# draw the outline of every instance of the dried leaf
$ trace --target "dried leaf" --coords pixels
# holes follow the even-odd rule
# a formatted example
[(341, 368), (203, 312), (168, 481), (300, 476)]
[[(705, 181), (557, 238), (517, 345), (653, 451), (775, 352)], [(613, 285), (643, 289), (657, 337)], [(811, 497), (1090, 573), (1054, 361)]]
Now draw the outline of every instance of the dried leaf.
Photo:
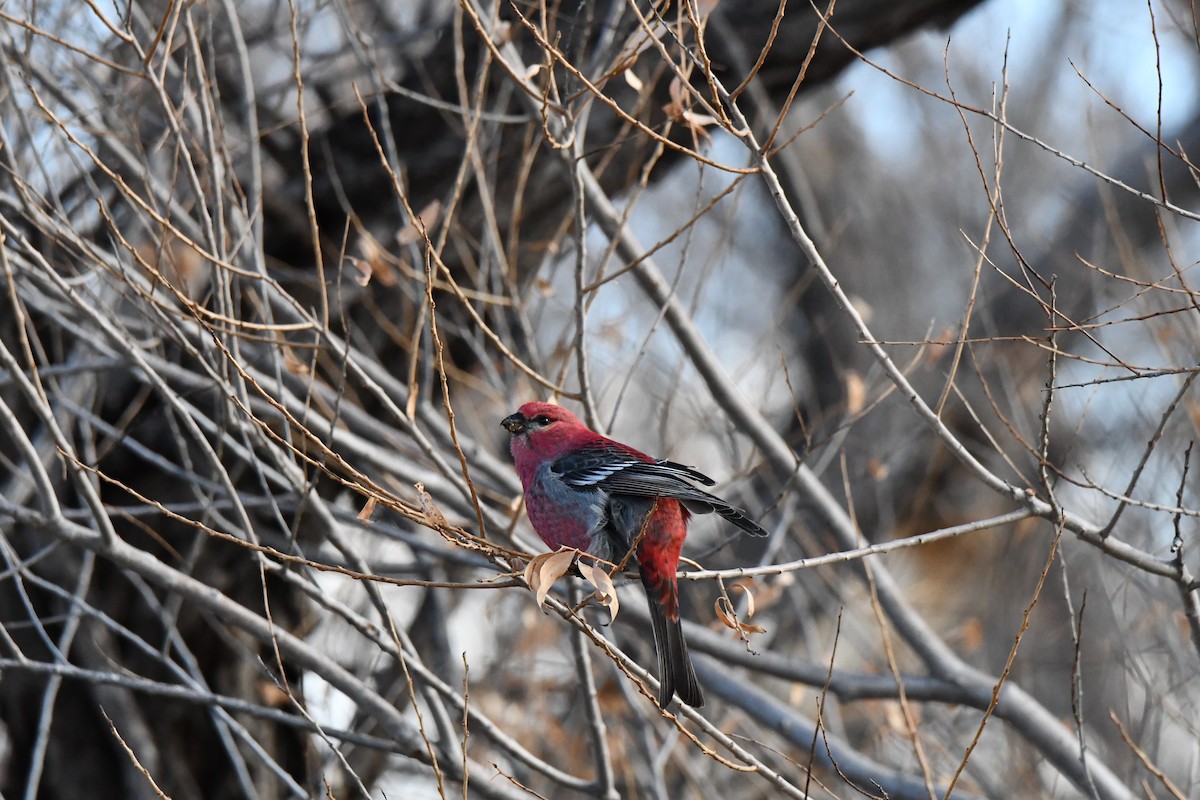
[(765, 633), (766, 629), (763, 626), (745, 623), (738, 620), (735, 612), (727, 597), (722, 594), (714, 603), (715, 612), (719, 620), (727, 627), (737, 632), (742, 636), (754, 633)]
[(670, 102), (665, 108), (674, 120), (681, 118), (685, 103), (686, 94), (682, 80), (677, 75), (671, 82), (668, 87)]
[(861, 376), (856, 371), (847, 371), (844, 375), (844, 380), (846, 392), (846, 413), (850, 415), (858, 415), (866, 405), (866, 391), (865, 384)]
[(420, 387), (414, 376), (414, 380), (409, 384), (408, 391), (408, 400), (406, 404), (405, 412), (407, 419), (411, 421), (415, 420), (416, 407), (420, 393)]
[(959, 330), (952, 326), (946, 326), (933, 337), (934, 342), (944, 343), (944, 346), (928, 348), (923, 353), (924, 358), (935, 363), (951, 357), (955, 351), (954, 346), (946, 346), (955, 343), (959, 338)]
[(374, 271), (371, 263), (367, 260), (347, 255), (346, 260), (356, 269), (350, 275), (359, 286), (365, 287), (369, 284)]
[(736, 619), (736, 614), (733, 610), (728, 598), (722, 594), (716, 600), (714, 604), (714, 610), (719, 620), (727, 627), (734, 630), (738, 630), (738, 623)]
[(303, 377), (309, 375), (311, 371), (309, 363), (299, 359), (291, 348), (284, 348), (284, 366), (287, 371), (293, 375)]
[(697, 141), (710, 139), (706, 127), (720, 124), (719, 120), (713, 116), (692, 111), (692, 97), (685, 88), (684, 84), (677, 76), (669, 85), (668, 89), (670, 101), (663, 106), (664, 113), (671, 119), (687, 126)]
[(516, 32), (510, 22), (502, 20), (496, 23), (492, 29), (493, 40), (497, 46), (502, 46), (510, 42), (515, 38)]
[(397, 235), (397, 240), (400, 245), (405, 246), (424, 241), (426, 234), (435, 225), (441, 214), (441, 200), (435, 200), (429, 203), (418, 212), (416, 221), (410, 221)]
[(711, 115), (697, 113), (690, 110), (684, 110), (682, 116), (684, 120), (694, 130), (700, 132), (706, 127), (718, 124), (719, 120)]
[(537, 600), (539, 607), (543, 605), (550, 589), (570, 568), (577, 554), (573, 549), (567, 549), (551, 554), (540, 567), (538, 575), (539, 585), (537, 592)]
[(619, 601), (616, 590), (610, 575), (602, 566), (581, 561), (578, 565), (578, 569), (584, 578), (596, 588), (593, 597), (601, 606), (608, 608), (610, 615), (610, 622), (615, 620), (619, 611)]
[(373, 280), (386, 287), (392, 287), (398, 285), (398, 280), (394, 266), (394, 259), (374, 237), (368, 235), (361, 238), (358, 247), (362, 260), (351, 259), (352, 262), (365, 276), (359, 283), (365, 286), (368, 280)]
[(644, 83), (631, 67), (623, 73), (623, 78), (628, 85), (636, 91), (640, 93), (644, 87)]
[(448, 527), (448, 523), (443, 514), (434, 502), (431, 496), (426, 492), (423, 484), (418, 482), (414, 485), (417, 490), (420, 507), (428, 523), (431, 527), (438, 528)]
[(752, 617), (755, 612), (755, 596), (750, 587), (746, 583), (739, 582), (731, 585), (730, 589), (739, 589), (743, 591), (746, 597), (747, 603), (747, 609), (745, 613), (746, 620)]
[(378, 501), (375, 495), (370, 495), (363, 507), (357, 515), (357, 520), (365, 524), (370, 524), (373, 522), (372, 517), (374, 512), (378, 505)]
[(275, 708), (283, 708), (290, 707), (292, 703), (292, 698), (274, 682), (264, 680), (258, 682), (258, 694), (263, 705)]
[(565, 548), (555, 552), (536, 555), (525, 568), (524, 577), (531, 590), (535, 592), (538, 607), (542, 607), (549, 592), (557, 580), (568, 571), (578, 554), (577, 549)]

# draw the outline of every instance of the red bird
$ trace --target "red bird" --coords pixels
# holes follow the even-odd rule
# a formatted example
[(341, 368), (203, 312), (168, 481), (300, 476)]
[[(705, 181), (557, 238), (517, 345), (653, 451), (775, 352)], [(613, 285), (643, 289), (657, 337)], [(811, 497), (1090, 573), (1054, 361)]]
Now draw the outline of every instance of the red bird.
[(714, 481), (698, 471), (677, 463), (656, 459), (588, 429), (572, 412), (553, 404), (530, 401), (500, 423), (511, 435), (511, 452), (522, 484), (528, 516), (539, 537), (551, 548), (572, 547), (613, 563), (621, 563), (636, 541), (635, 556), (649, 601), (660, 678), (659, 707), (666, 708), (676, 691), (682, 703), (699, 708), (704, 702), (683, 636), (678, 610), (677, 568), (690, 514), (715, 512), (751, 535), (766, 535), (766, 531), (724, 501), (693, 486), (691, 481), (711, 486)]

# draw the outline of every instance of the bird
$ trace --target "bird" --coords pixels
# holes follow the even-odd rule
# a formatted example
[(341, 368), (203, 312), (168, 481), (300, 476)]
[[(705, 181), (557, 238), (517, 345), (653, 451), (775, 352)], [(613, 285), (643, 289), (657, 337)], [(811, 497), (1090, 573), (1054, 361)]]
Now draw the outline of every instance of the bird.
[(705, 702), (681, 628), (676, 571), (691, 514), (716, 513), (748, 534), (762, 537), (768, 533), (741, 510), (694, 485), (713, 486), (714, 480), (689, 466), (652, 457), (590, 429), (569, 409), (547, 402), (527, 402), (500, 423), (510, 433), (510, 451), (523, 488), (527, 516), (541, 539), (551, 549), (574, 548), (614, 564), (623, 564), (632, 548), (648, 600), (661, 686), (656, 702), (665, 710), (676, 693), (683, 704), (698, 709)]

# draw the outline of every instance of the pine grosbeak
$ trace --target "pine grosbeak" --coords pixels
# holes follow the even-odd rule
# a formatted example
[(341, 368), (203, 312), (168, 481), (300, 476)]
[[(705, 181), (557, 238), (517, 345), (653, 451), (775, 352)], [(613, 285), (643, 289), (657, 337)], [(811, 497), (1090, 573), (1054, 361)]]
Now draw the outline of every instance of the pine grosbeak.
[(511, 452), (523, 487), (528, 517), (539, 536), (550, 548), (572, 547), (619, 565), (636, 542), (635, 556), (649, 601), (660, 679), (659, 706), (665, 708), (676, 691), (683, 703), (696, 708), (703, 704), (703, 694), (696, 678), (683, 635), (679, 616), (676, 572), (690, 514), (715, 512), (751, 535), (766, 535), (766, 531), (728, 503), (693, 486), (691, 481), (710, 486), (714, 481), (696, 470), (674, 462), (658, 460), (588, 429), (572, 412), (550, 403), (530, 402), (501, 422), (511, 435)]

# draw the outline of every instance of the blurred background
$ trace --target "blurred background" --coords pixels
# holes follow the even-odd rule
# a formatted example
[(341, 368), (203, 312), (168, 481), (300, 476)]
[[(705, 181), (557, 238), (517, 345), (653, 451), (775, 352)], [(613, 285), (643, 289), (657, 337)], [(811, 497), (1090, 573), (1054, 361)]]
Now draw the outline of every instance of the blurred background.
[[(1200, 176), (1200, 26), (1190, 3), (841, 0), (818, 6), (764, 2), (411, 2), (383, 0), (33, 3), (0, 5), (0, 792), (5, 797), (630, 797), (1180, 797), (1200, 792), (1200, 599), (1196, 481)], [(581, 606), (593, 587), (565, 576), (540, 608), (521, 574), (541, 545), (527, 524), (500, 420), (526, 400), (552, 398), (639, 450), (696, 466), (772, 533), (754, 541), (707, 517), (692, 522), (683, 615), (708, 705), (660, 714), (646, 672), (654, 656), (639, 581), (620, 579), (621, 613)]]

